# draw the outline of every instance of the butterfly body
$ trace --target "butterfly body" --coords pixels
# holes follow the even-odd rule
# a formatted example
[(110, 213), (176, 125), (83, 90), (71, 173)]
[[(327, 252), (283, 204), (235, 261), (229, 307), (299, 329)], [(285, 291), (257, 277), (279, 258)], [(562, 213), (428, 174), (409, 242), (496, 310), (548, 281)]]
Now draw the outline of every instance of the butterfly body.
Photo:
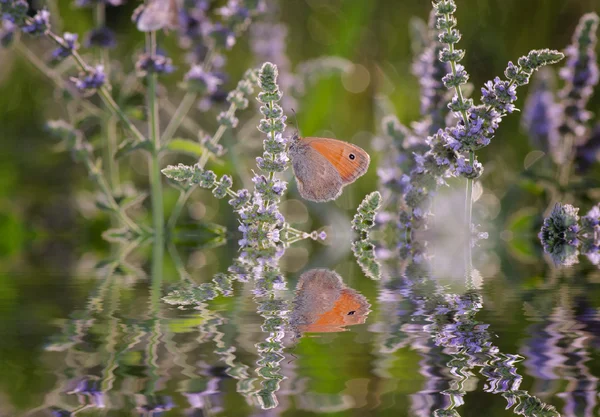
[(370, 162), (370, 157), (364, 150), (357, 146), (346, 142), (334, 139), (313, 137), (302, 138), (295, 135), (289, 148), (289, 155), (292, 163), (292, 167), (297, 180), (299, 193), (305, 199), (318, 202), (322, 202), (336, 199), (342, 192), (343, 187), (353, 182), (358, 178), (366, 173)]
[(137, 29), (143, 32), (149, 32), (161, 29), (173, 29), (177, 26), (179, 17), (179, 9), (178, 0), (153, 0), (142, 6), (143, 7), (136, 20)]

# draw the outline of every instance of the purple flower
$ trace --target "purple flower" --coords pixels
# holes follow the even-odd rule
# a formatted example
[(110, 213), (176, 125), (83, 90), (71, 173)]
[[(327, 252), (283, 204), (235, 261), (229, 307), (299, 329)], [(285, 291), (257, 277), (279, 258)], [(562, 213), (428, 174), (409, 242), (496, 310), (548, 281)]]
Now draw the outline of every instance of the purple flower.
[(83, 91), (87, 90), (89, 91), (93, 91), (103, 86), (106, 79), (103, 65), (99, 65), (94, 68), (89, 68), (86, 73), (82, 73), (78, 78), (71, 78), (75, 85), (78, 89)]
[(582, 231), (587, 234), (594, 235), (597, 229), (600, 224), (600, 205), (596, 205), (584, 216), (581, 219)]
[(237, 197), (235, 197), (228, 201), (229, 204), (236, 210), (240, 209), (242, 206), (248, 203), (250, 199), (250, 195), (248, 190), (244, 189), (241, 189), (236, 192)]
[(211, 26), (207, 31), (207, 35), (214, 41), (215, 47), (220, 48), (230, 49), (234, 46), (236, 41), (234, 32), (230, 29), (224, 26), (220, 23), (216, 23)]
[(595, 50), (597, 39), (596, 33), (598, 28), (599, 18), (597, 14), (592, 12), (582, 16), (573, 36), (573, 43), (566, 50), (567, 61), (565, 66), (560, 72), (560, 77), (568, 83), (561, 92), (561, 98), (566, 98), (587, 101), (593, 92), (593, 87), (599, 82), (599, 73)]
[(239, 0), (229, 0), (226, 6), (220, 8), (218, 11), (223, 17), (227, 21), (234, 27), (238, 25), (243, 25), (248, 23), (250, 18), (250, 13), (248, 8), (244, 7)]
[(483, 172), (483, 165), (475, 159), (472, 166), (464, 157), (460, 156), (456, 161), (456, 170), (457, 174), (462, 176), (466, 178), (473, 179), (480, 177)]
[(89, 397), (91, 405), (98, 408), (105, 408), (105, 396), (104, 392), (102, 392), (99, 381), (91, 379), (83, 379), (79, 381), (71, 393), (75, 393)]
[(469, 76), (465, 69), (464, 65), (458, 64), (456, 66), (456, 72), (455, 74), (451, 72), (445, 75), (442, 79), (444, 85), (448, 88), (460, 87), (462, 85), (467, 83)]
[(65, 32), (61, 40), (61, 44), (58, 48), (54, 50), (52, 55), (53, 59), (57, 60), (61, 60), (66, 58), (71, 55), (73, 51), (77, 49), (79, 46), (77, 42), (78, 35), (73, 33)]
[(22, 27), (27, 23), (25, 21), (28, 16), (29, 4), (24, 0), (0, 0), (0, 17), (4, 20), (9, 21), (17, 26)]
[(600, 77), (595, 49), (597, 44), (597, 32), (600, 19), (596, 13), (589, 13), (582, 16), (573, 37), (573, 42), (566, 50), (567, 61), (565, 66), (560, 72), (560, 76), (566, 83), (564, 87), (559, 93), (562, 114), (562, 118), (559, 128), (560, 135), (569, 134), (580, 137), (586, 134), (587, 124), (592, 115), (585, 107), (593, 93), (594, 87), (598, 84)]
[(32, 18), (31, 22), (27, 24), (22, 27), (23, 32), (25, 32), (35, 36), (43, 35), (46, 31), (50, 29), (50, 15), (49, 11), (45, 10), (41, 10)]
[(509, 81), (502, 81), (499, 77), (495, 77), (494, 82), (490, 81), (486, 82), (484, 87), (481, 89), (482, 95), (482, 102), (500, 112), (512, 113), (515, 109), (513, 102), (517, 100), (516, 93), (516, 85), (514, 84), (510, 85)]
[(596, 124), (586, 141), (576, 147), (576, 155), (575, 159), (577, 171), (580, 174), (585, 172), (594, 164), (598, 162), (600, 155), (600, 124)]
[(185, 74), (183, 86), (187, 89), (198, 93), (199, 94), (214, 94), (217, 90), (218, 86), (222, 83), (221, 79), (212, 73), (207, 72), (199, 65), (193, 65), (189, 71)]
[(172, 409), (175, 405), (172, 400), (171, 396), (153, 395), (140, 395), (136, 397), (136, 408), (142, 415), (146, 415), (155, 416), (160, 415), (164, 412)]
[(138, 76), (144, 76), (148, 73), (154, 73), (161, 74), (170, 73), (174, 71), (171, 59), (163, 55), (158, 54), (153, 56), (149, 54), (145, 53), (141, 55), (136, 63), (136, 69)]
[(92, 30), (87, 33), (84, 42), (84, 47), (93, 47), (106, 48), (113, 49), (116, 45), (116, 38), (115, 34), (111, 29), (104, 27), (98, 28)]
[(75, 0), (75, 6), (78, 7), (90, 7), (97, 4), (104, 4), (112, 6), (119, 6), (123, 4), (124, 4), (124, 0)]
[(442, 81), (443, 76), (450, 72), (450, 65), (439, 61), (438, 56), (442, 49), (442, 45), (437, 42), (432, 42), (421, 54), (413, 64), (412, 69), (413, 74), (418, 77), (421, 90), (421, 114), (424, 116), (431, 116), (431, 121), (428, 133), (432, 134), (442, 127), (444, 118), (447, 112), (445, 99), (447, 92)]
[(4, 19), (1, 21), (0, 34), (0, 44), (4, 47), (9, 47), (12, 42), (14, 38), (14, 33), (18, 26), (9, 19)]
[(523, 127), (528, 134), (534, 146), (547, 152), (551, 144), (557, 141), (556, 135), (558, 134), (555, 113), (556, 106), (554, 100), (554, 96), (551, 90), (551, 84), (552, 80), (550, 71), (541, 70), (534, 79), (532, 90), (526, 101), (521, 121)]

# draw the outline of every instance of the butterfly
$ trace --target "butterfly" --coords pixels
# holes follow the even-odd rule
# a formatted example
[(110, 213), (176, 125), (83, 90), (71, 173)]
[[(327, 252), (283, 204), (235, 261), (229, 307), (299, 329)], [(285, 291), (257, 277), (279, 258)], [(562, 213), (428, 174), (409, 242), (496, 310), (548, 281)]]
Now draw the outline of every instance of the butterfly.
[(341, 195), (344, 186), (352, 183), (358, 178), (365, 174), (371, 161), (368, 153), (358, 146), (339, 140), (328, 138), (309, 137), (303, 138), (295, 134), (289, 149), (289, 154), (292, 164), (293, 171), (296, 178), (300, 195), (305, 199), (317, 202), (323, 202), (335, 199)]
[(134, 12), (133, 19), (139, 31), (148, 32), (164, 29), (173, 29), (177, 26), (179, 9), (178, 0), (153, 0), (141, 6)]
[(370, 305), (365, 297), (356, 290), (346, 287), (341, 278), (336, 272), (325, 269), (313, 269), (302, 274), (297, 285), (290, 321), (291, 326), (300, 333), (307, 332), (335, 332), (346, 331), (345, 326), (360, 324), (364, 323), (370, 311)]

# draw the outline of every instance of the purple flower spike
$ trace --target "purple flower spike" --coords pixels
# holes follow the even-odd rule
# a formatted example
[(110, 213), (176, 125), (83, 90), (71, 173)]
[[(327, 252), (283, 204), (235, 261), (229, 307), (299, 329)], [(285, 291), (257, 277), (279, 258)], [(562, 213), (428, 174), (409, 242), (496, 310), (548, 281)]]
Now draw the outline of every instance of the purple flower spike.
[(50, 12), (46, 10), (41, 10), (34, 16), (31, 22), (22, 27), (23, 32), (28, 33), (34, 36), (38, 36), (43, 35), (46, 31), (50, 29)]
[(2, 19), (0, 27), (0, 44), (4, 47), (9, 47), (12, 42), (14, 38), (14, 34), (16, 29), (17, 29), (17, 25), (10, 20), (6, 19)]
[(116, 47), (116, 37), (114, 32), (110, 29), (104, 27), (91, 30), (86, 35), (84, 43), (84, 47), (92, 47), (107, 48), (111, 49)]
[(142, 54), (136, 63), (136, 71), (139, 76), (144, 76), (148, 73), (165, 74), (173, 72), (174, 70), (171, 59), (163, 55), (158, 54), (153, 56), (149, 54)]
[(218, 86), (222, 84), (222, 80), (212, 73), (207, 72), (199, 65), (195, 65), (184, 75), (184, 80), (183, 87), (191, 91), (197, 92), (199, 94), (204, 94), (209, 95), (214, 94), (217, 90)]
[(94, 68), (89, 69), (87, 72), (82, 74), (79, 78), (71, 78), (75, 85), (78, 89), (84, 91), (93, 91), (103, 86), (105, 82), (106, 78), (104, 71), (104, 67), (101, 65), (99, 65)]
[(73, 51), (77, 49), (79, 45), (77, 41), (78, 39), (78, 35), (73, 33), (65, 32), (61, 41), (61, 46), (54, 50), (52, 55), (53, 59), (57, 60), (61, 60), (66, 58), (71, 55)]

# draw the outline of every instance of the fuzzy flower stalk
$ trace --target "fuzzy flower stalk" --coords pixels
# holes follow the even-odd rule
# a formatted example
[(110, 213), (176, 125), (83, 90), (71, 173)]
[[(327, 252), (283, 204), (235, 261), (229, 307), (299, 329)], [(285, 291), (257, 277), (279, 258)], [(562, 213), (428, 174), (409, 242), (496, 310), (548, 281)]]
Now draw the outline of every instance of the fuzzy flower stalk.
[(565, 56), (561, 52), (545, 49), (532, 51), (518, 60), (516, 65), (510, 61), (504, 73), (506, 80), (497, 77), (486, 83), (482, 89), (481, 105), (475, 105), (472, 99), (465, 97), (462, 88), (468, 81), (469, 76), (464, 66), (460, 64), (466, 52), (455, 47), (462, 36), (456, 27), (457, 21), (454, 15), (456, 8), (455, 0), (440, 0), (433, 3), (436, 20), (436, 26), (439, 31), (439, 41), (445, 45), (439, 56), (440, 61), (449, 63), (452, 71), (441, 79), (446, 87), (453, 90), (455, 94), (448, 105), (449, 109), (459, 118), (456, 126), (446, 128), (442, 134), (447, 146), (457, 153), (456, 173), (467, 178), (467, 185), (465, 211), (465, 219), (470, 229), (472, 222), (472, 198), (473, 180), (482, 175), (483, 167), (476, 159), (475, 152), (489, 144), (504, 116), (515, 111), (516, 91), (517, 87), (527, 84), (533, 72), (544, 66), (558, 62)]
[(600, 77), (595, 49), (597, 45), (597, 33), (600, 20), (597, 14), (592, 12), (582, 16), (573, 35), (572, 42), (565, 50), (567, 58), (564, 66), (558, 73), (564, 83), (555, 100), (550, 74), (541, 73), (537, 76), (536, 87), (530, 95), (526, 103), (523, 121), (524, 128), (533, 141), (534, 146), (549, 152), (552, 159), (560, 168), (559, 180), (563, 185), (567, 185), (572, 163), (575, 159), (579, 170), (584, 169), (596, 159), (597, 144), (593, 143), (594, 133), (588, 124), (593, 115), (586, 108)]
[(569, 266), (577, 263), (580, 249), (592, 263), (596, 265), (600, 264), (600, 205), (595, 205), (583, 218), (578, 215), (580, 209), (568, 204), (557, 203), (548, 217), (544, 219), (543, 225), (538, 236), (543, 246), (545, 253), (549, 254), (556, 265)]
[(261, 91), (258, 95), (257, 100), (261, 104), (260, 111), (263, 117), (259, 122), (258, 129), (266, 135), (263, 144), (263, 155), (256, 158), (257, 165), (260, 171), (253, 176), (254, 191), (242, 205), (237, 210), (240, 222), (239, 230), (244, 234), (239, 243), (244, 249), (255, 253), (259, 253), (269, 258), (279, 251), (284, 243), (292, 243), (298, 240), (310, 237), (314, 239), (325, 239), (326, 235), (322, 232), (318, 235), (314, 232), (310, 234), (291, 228), (285, 221), (284, 217), (279, 211), (279, 204), (287, 186), (286, 182), (274, 176), (278, 173), (283, 173), (289, 166), (289, 158), (287, 152), (288, 141), (283, 135), (286, 125), (282, 107), (278, 103), (283, 96), (277, 84), (278, 70), (276, 65), (268, 62), (263, 64), (259, 73), (258, 81)]
[(585, 108), (600, 78), (595, 50), (597, 43), (597, 32), (600, 19), (597, 14), (592, 12), (582, 16), (573, 36), (573, 42), (566, 50), (567, 59), (565, 67), (558, 73), (565, 82), (565, 87), (558, 93), (563, 106), (563, 119), (558, 132), (562, 135), (570, 134), (580, 137), (584, 135), (586, 130), (586, 123), (592, 116)]
[(382, 203), (382, 197), (378, 190), (367, 195), (360, 204), (352, 221), (352, 229), (360, 234), (359, 239), (352, 243), (352, 250), (358, 263), (365, 275), (374, 280), (378, 280), (381, 275), (381, 267), (376, 258), (375, 253), (375, 246), (370, 238), (369, 233), (371, 229), (375, 224), (375, 218)]

